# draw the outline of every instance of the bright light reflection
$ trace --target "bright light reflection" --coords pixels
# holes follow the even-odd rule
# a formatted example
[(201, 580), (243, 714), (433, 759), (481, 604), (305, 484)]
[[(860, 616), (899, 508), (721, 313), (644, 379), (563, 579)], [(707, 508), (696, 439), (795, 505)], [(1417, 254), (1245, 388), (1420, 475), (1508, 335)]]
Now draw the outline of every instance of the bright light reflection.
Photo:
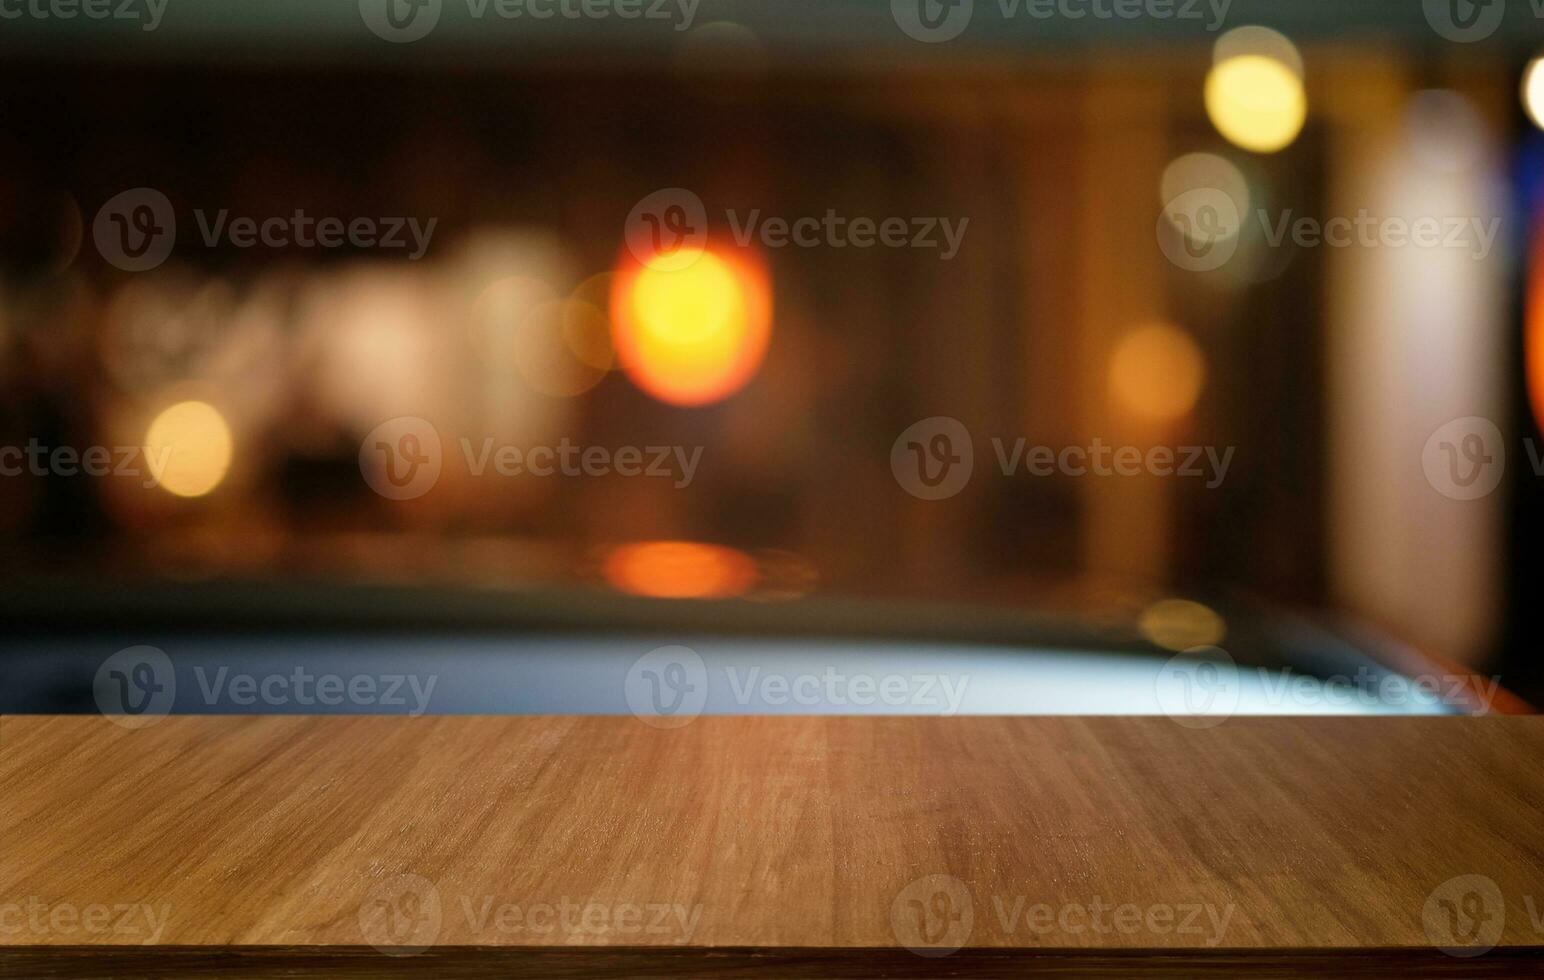
[(209, 493), (224, 479), (231, 461), (233, 448), (230, 430), (224, 418), (213, 406), (201, 401), (184, 401), (170, 406), (154, 418), (145, 435), (144, 448), (147, 463), (159, 486), (178, 497), (198, 497)]
[(658, 399), (676, 405), (701, 405), (722, 399), (741, 389), (757, 372), (769, 342), (771, 323), (771, 298), (765, 270), (746, 257), (704, 250), (682, 266), (679, 253), (672, 253), (670, 262), (645, 265), (626, 258), (614, 281), (612, 299), (613, 346), (624, 370), (635, 384)]
[(1134, 416), (1152, 422), (1170, 422), (1185, 416), (1194, 408), (1204, 384), (1206, 369), (1204, 355), (1190, 335), (1176, 327), (1165, 324), (1153, 324), (1133, 331), (1121, 339), (1111, 357), (1109, 372), (1110, 392), (1116, 403)]
[(1302, 82), (1289, 66), (1276, 59), (1256, 54), (1228, 58), (1215, 64), (1206, 78), (1204, 97), (1208, 116), (1219, 132), (1235, 145), (1254, 152), (1269, 153), (1281, 150), (1296, 139), (1306, 119), (1307, 101)]
[(1537, 127), (1544, 128), (1544, 56), (1532, 60), (1525, 69), (1521, 88), (1523, 105), (1528, 115)]
[(1139, 630), (1153, 644), (1176, 652), (1219, 645), (1226, 635), (1226, 625), (1222, 617), (1210, 608), (1198, 602), (1180, 599), (1165, 599), (1154, 603), (1144, 610), (1138, 621)]
[(617, 590), (635, 595), (659, 598), (723, 598), (743, 594), (753, 585), (757, 577), (756, 565), (750, 557), (732, 548), (686, 541), (651, 541), (618, 546), (606, 557), (603, 567), (604, 578)]

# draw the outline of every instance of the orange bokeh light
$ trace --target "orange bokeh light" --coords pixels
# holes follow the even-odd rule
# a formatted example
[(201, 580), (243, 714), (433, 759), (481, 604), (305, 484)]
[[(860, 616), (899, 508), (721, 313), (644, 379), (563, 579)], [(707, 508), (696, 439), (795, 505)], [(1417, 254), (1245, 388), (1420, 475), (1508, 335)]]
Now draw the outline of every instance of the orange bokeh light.
[(1111, 356), (1108, 379), (1111, 393), (1119, 407), (1134, 417), (1150, 423), (1174, 422), (1190, 413), (1196, 405), (1205, 382), (1206, 364), (1204, 354), (1189, 334), (1178, 328), (1164, 323), (1155, 323), (1137, 329), (1121, 337)]
[(741, 595), (753, 585), (757, 577), (756, 563), (747, 555), (732, 548), (685, 541), (651, 541), (622, 545), (611, 551), (604, 561), (603, 573), (607, 581), (617, 590), (631, 594), (659, 598), (722, 598)]
[(750, 252), (728, 252), (708, 246), (683, 264), (681, 253), (671, 253), (666, 261), (641, 262), (626, 253), (614, 279), (611, 299), (613, 345), (622, 368), (637, 386), (663, 402), (689, 407), (718, 401), (741, 389), (758, 371), (770, 340), (772, 304), (769, 277), (764, 265)]
[(1527, 288), (1524, 348), (1526, 381), (1530, 404), (1536, 424), (1544, 429), (1544, 218), (1536, 222)]

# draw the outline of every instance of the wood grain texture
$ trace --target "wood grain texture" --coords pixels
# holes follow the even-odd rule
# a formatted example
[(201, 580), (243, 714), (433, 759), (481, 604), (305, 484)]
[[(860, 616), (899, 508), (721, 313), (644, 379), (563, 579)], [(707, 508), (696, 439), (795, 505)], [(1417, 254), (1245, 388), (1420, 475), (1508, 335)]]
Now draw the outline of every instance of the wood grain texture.
[[(953, 963), (1002, 951), (1169, 955), (1178, 966), (1210, 956), (1317, 956), (1340, 950), (1430, 959), (1445, 900), (1462, 913), (1466, 890), (1444, 884), (1461, 875), (1492, 881), (1502, 906), (1476, 906), (1500, 948), (1476, 961), (1436, 955), (1443, 970), (1539, 953), (1544, 930), (1544, 718), (1236, 719), (1199, 731), (1163, 718), (703, 717), (680, 729), (658, 730), (629, 717), (172, 717), (136, 731), (97, 717), (7, 717), (0, 722), (0, 962), (31, 963), (43, 947), (182, 947), (286, 947), (310, 957), (367, 950), (378, 971), (401, 961), (370, 948), (427, 947), (448, 975), (468, 950), (530, 946), (604, 959), (651, 948), (662, 964), (720, 951), (719, 971), (781, 951), (821, 963), (822, 952), (965, 946)], [(952, 960), (906, 956), (940, 971)]]

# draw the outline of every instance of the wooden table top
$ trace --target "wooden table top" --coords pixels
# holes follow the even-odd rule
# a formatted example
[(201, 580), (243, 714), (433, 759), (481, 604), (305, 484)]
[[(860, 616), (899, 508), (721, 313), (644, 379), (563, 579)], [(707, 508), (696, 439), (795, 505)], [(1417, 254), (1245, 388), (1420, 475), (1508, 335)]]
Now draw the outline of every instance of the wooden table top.
[(1515, 975), (1518, 958), (1544, 966), (1544, 718), (1237, 718), (1193, 730), (1167, 718), (702, 717), (679, 729), (657, 729), (630, 717), (170, 717), (135, 731), (96, 716), (0, 718), (0, 971), (78, 976), (152, 961), (220, 972), (219, 954), (246, 955), (244, 976), (334, 956), (327, 973), (373, 975), (437, 962), (440, 975), (473, 975), (495, 963), (502, 974), (724, 974), (758, 964), (821, 975), (906, 975), (966, 967), (971, 975), (1024, 972), (1024, 957), (1037, 957), (1047, 976), (1137, 956), (1190, 977), (1206, 966), (1340, 955), (1381, 968)]

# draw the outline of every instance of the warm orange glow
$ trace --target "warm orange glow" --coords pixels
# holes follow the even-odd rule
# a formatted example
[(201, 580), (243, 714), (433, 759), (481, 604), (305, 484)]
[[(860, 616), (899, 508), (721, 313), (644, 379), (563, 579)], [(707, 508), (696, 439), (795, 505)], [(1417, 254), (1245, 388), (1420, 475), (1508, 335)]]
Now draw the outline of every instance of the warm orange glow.
[(754, 584), (757, 574), (754, 561), (742, 552), (726, 547), (683, 541), (656, 541), (635, 543), (617, 547), (606, 558), (603, 569), (606, 580), (617, 590), (631, 594), (659, 598), (723, 598), (742, 594)]
[(1140, 631), (1153, 644), (1177, 652), (1219, 645), (1226, 636), (1226, 622), (1218, 613), (1203, 604), (1183, 599), (1171, 598), (1154, 602), (1142, 612), (1138, 621)]
[(1205, 357), (1190, 335), (1177, 328), (1164, 324), (1155, 324), (1135, 330), (1121, 339), (1111, 358), (1109, 376), (1111, 395), (1119, 406), (1136, 417), (1151, 422), (1172, 422), (1188, 414), (1196, 404), (1205, 381)]
[(1536, 424), (1544, 429), (1544, 220), (1540, 220), (1535, 226), (1526, 301), (1525, 350), (1526, 380), (1530, 403)]
[(706, 249), (682, 265), (679, 253), (671, 253), (670, 262), (643, 264), (626, 255), (612, 287), (612, 341), (621, 366), (635, 384), (658, 399), (675, 405), (701, 405), (722, 399), (741, 389), (758, 370), (768, 345), (771, 326), (771, 297), (766, 269), (748, 255)]
[(146, 433), (143, 449), (146, 461), (159, 486), (178, 497), (198, 497), (208, 494), (223, 480), (230, 466), (233, 450), (230, 429), (218, 410), (203, 401), (183, 401), (166, 408), (153, 419)]

